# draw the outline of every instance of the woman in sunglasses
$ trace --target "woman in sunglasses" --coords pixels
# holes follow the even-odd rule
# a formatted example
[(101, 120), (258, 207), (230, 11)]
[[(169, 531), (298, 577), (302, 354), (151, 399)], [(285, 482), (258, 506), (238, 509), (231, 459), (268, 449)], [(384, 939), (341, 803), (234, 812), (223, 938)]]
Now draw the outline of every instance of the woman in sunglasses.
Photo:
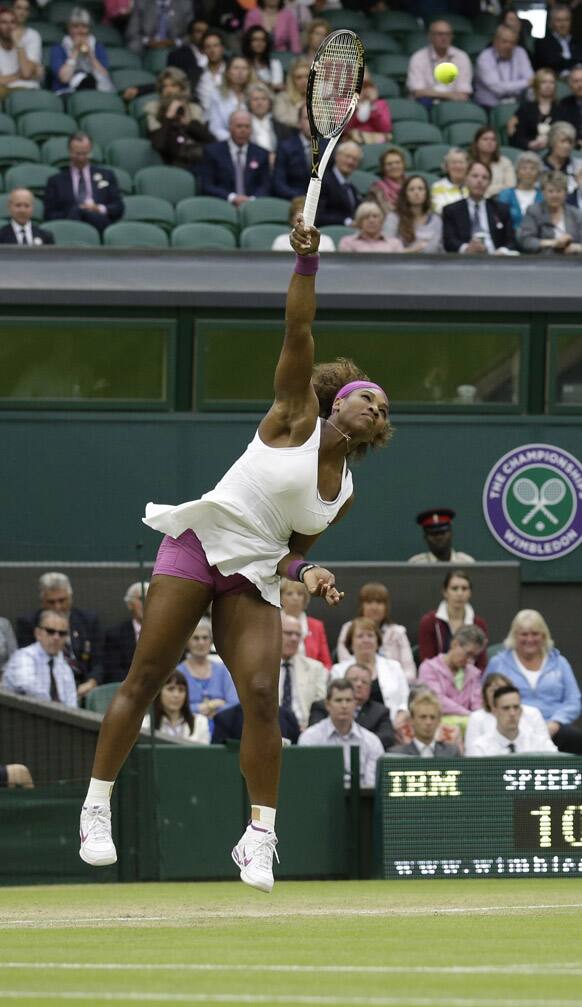
[(34, 633), (35, 643), (15, 651), (5, 667), (1, 682), (3, 688), (15, 693), (47, 701), (59, 702), (66, 706), (77, 707), (77, 690), (72, 669), (62, 654), (69, 637), (69, 622), (66, 615), (48, 609), (40, 611)]

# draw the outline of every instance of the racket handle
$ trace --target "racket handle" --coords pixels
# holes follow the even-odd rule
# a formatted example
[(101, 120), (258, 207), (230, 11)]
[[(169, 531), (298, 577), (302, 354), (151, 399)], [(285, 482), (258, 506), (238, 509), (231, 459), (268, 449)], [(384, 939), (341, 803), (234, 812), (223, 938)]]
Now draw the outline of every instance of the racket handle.
[(305, 225), (310, 227), (314, 225), (320, 195), (321, 185), (321, 178), (312, 178), (309, 184), (303, 214)]

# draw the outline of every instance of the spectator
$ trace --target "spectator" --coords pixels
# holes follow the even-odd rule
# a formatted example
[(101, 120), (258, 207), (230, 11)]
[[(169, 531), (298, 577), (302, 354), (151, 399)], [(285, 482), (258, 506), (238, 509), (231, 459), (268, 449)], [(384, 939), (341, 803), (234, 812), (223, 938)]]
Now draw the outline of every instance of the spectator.
[[(144, 105), (143, 112), (146, 116), (146, 127), (149, 134), (160, 127), (161, 121), (159, 117), (160, 103), (163, 99), (176, 99), (189, 105), (191, 115), (194, 120), (204, 121), (200, 106), (192, 100), (188, 78), (184, 72), (175, 66), (165, 68), (157, 77), (155, 87), (158, 97), (153, 98)], [(138, 90), (137, 88), (127, 89), (132, 92)], [(125, 99), (128, 92), (124, 92)], [(145, 85), (146, 88), (152, 85)]]
[(582, 67), (576, 67), (571, 70), (568, 78), (571, 94), (561, 99), (556, 110), (554, 121), (569, 123), (574, 128), (577, 147), (582, 146)]
[[(390, 719), (390, 712), (383, 704), (371, 699), (371, 689), (372, 685), (370, 668), (353, 663), (346, 671), (345, 678), (353, 688), (356, 706), (355, 711), (355, 722), (370, 731), (379, 738), (383, 746), (384, 750), (388, 750), (397, 740)], [(327, 713), (325, 701), (321, 700), (312, 704), (309, 722), (309, 727), (325, 719)]]
[(312, 158), (309, 121), (305, 105), (302, 106), (299, 119), (299, 130), (286, 139), (283, 139), (278, 143), (274, 168), (272, 186), (273, 195), (285, 199), (292, 199), (305, 194), (310, 180)]
[(435, 213), (442, 214), (443, 207), (468, 196), (468, 190), (465, 184), (465, 180), (469, 163), (467, 153), (459, 147), (452, 147), (446, 154), (442, 164), (443, 176), (431, 185), (431, 204)]
[[(241, 703), (237, 704), (216, 714), (213, 721), (214, 727), (212, 738), (212, 744), (224, 744), (229, 741), (241, 741), (244, 720)], [(279, 722), (283, 744), (297, 744), (300, 733), (300, 729), (296, 718), (293, 712), (279, 706)]]
[(375, 787), (377, 759), (385, 753), (381, 741), (375, 734), (356, 723), (355, 718), (356, 702), (353, 686), (347, 680), (340, 678), (329, 682), (327, 689), (326, 708), (328, 715), (324, 720), (306, 729), (301, 735), (298, 742), (299, 746), (339, 746), (343, 747), (344, 773), (344, 785), (348, 789), (351, 779), (351, 760), (350, 749), (353, 745), (360, 749), (360, 787)]
[(6, 618), (0, 616), (0, 678), (3, 669), (8, 660), (17, 648), (17, 641), (10, 621)]
[(425, 684), (437, 694), (444, 714), (465, 718), (474, 710), (481, 707), (482, 700), (480, 686), (481, 672), (475, 662), (486, 644), (485, 633), (476, 625), (465, 625), (453, 634), (447, 652), (422, 661), (419, 668), (419, 681)]
[(89, 12), (82, 7), (72, 7), (67, 27), (68, 32), (59, 43), (52, 46), (50, 57), (52, 89), (60, 94), (69, 94), (78, 90), (93, 89), (103, 92), (112, 92), (114, 87), (109, 74), (109, 57), (103, 44), (97, 41), (94, 35), (90, 33), (91, 19)]
[(520, 18), (514, 9), (509, 7), (499, 13), (498, 24), (508, 28), (516, 35), (518, 45), (526, 50), (531, 40), (531, 23)]
[(245, 32), (241, 40), (241, 52), (252, 68), (255, 78), (266, 85), (273, 91), (283, 90), (284, 85), (284, 74), (281, 62), (271, 55), (272, 44), (270, 35), (263, 27), (256, 25)]
[[(290, 201), (289, 208), (289, 225), (292, 229), (296, 224), (299, 218), (303, 216), (306, 196), (297, 196)], [(274, 239), (270, 250), (280, 252), (288, 252), (292, 251), (290, 243), (290, 231), (285, 231)], [(335, 252), (335, 245), (331, 237), (325, 234), (321, 234), (318, 252)]]
[(211, 720), (219, 710), (223, 710), (239, 702), (235, 686), (226, 666), (220, 661), (213, 660), (209, 658), (212, 642), (212, 633), (210, 619), (202, 618), (188, 640), (185, 659), (178, 665), (178, 669), (186, 678), (190, 708), (194, 714), (200, 713)]
[[(44, 70), (42, 58), (42, 40), (38, 31), (26, 25), (31, 11), (29, 0), (14, 0), (12, 7), (16, 23), (12, 36), (15, 44), (24, 48), (28, 61), (35, 65), (35, 77), (36, 83), (28, 83), (29, 87), (38, 87), (44, 76)], [(24, 86), (24, 81), (20, 86)]]
[(271, 167), (274, 163), (277, 149), (280, 141), (287, 139), (296, 134), (292, 129), (277, 121), (272, 115), (273, 97), (267, 86), (262, 83), (254, 83), (247, 90), (247, 103), (251, 118), (252, 127), (251, 132), (251, 141), (269, 152)]
[(34, 632), (35, 642), (14, 652), (5, 667), (2, 679), (2, 686), (10, 692), (45, 701), (59, 702), (66, 706), (76, 708), (78, 704), (76, 687), (73, 672), (63, 653), (70, 636), (69, 620), (66, 613), (48, 609), (39, 612)]
[(202, 51), (207, 60), (207, 65), (201, 76), (197, 91), (197, 96), (206, 118), (208, 119), (213, 98), (218, 92), (222, 85), (226, 68), (224, 43), (220, 34), (210, 29), (202, 39)]
[(215, 142), (214, 138), (207, 125), (198, 118), (192, 118), (191, 103), (182, 99), (170, 97), (162, 97), (159, 103), (158, 114), (160, 122), (159, 127), (151, 132), (150, 139), (153, 149), (159, 153), (166, 164), (182, 168), (197, 174), (204, 154), (205, 145)]
[(361, 161), (362, 155), (360, 147), (352, 141), (342, 141), (336, 149), (334, 164), (325, 171), (321, 187), (317, 218), (317, 227), (336, 224), (348, 226), (352, 225), (356, 210), (361, 200), (359, 192), (350, 180), (353, 171), (357, 169)]
[(279, 681), (279, 704), (284, 709), (293, 712), (302, 730), (307, 726), (312, 704), (326, 696), (327, 670), (321, 662), (297, 653), (303, 636), (299, 619), (289, 615), (282, 609), (281, 615), (282, 625), (282, 647), (281, 670)]
[(567, 180), (561, 172), (555, 171), (544, 174), (542, 181), (543, 202), (529, 207), (522, 220), (518, 233), (518, 241), (523, 251), (527, 253), (564, 254), (569, 255), (582, 254), (582, 211), (574, 206), (566, 204)]
[(292, 63), (286, 77), (286, 86), (275, 98), (273, 113), (278, 120), (293, 128), (298, 128), (301, 112), (305, 105), (307, 85), (310, 65), (304, 58), (299, 58)]
[(29, 246), (38, 246), (46, 244), (54, 244), (54, 236), (48, 231), (43, 229), (32, 223), (32, 219), (34, 211), (34, 194), (27, 189), (18, 188), (10, 192), (8, 202), (9, 223), (0, 229), (0, 244), (24, 245)]
[(452, 639), (457, 631), (464, 626), (476, 625), (481, 631), (485, 641), (483, 649), (478, 653), (476, 663), (481, 670), (485, 669), (487, 662), (485, 647), (488, 635), (488, 628), (484, 619), (476, 614), (470, 602), (472, 591), (472, 584), (468, 575), (462, 570), (448, 571), (444, 579), (442, 591), (443, 599), (436, 610), (432, 610), (424, 614), (420, 620), (418, 637), (419, 655), (421, 661), (431, 658), (448, 651)]
[(139, 54), (144, 50), (172, 49), (186, 33), (192, 17), (193, 6), (191, 0), (133, 0), (133, 5), (126, 32), (126, 42), (129, 49)]
[(104, 670), (103, 684), (123, 681), (128, 673), (139, 637), (143, 618), (143, 603), (149, 587), (149, 582), (137, 581), (130, 585), (125, 594), (124, 601), (130, 613), (130, 618), (110, 628), (105, 634), (104, 661)]
[(409, 685), (401, 665), (395, 659), (383, 657), (378, 653), (383, 639), (376, 622), (370, 619), (358, 617), (351, 622), (345, 638), (345, 645), (352, 656), (333, 665), (331, 671), (332, 678), (343, 678), (349, 668), (354, 662), (370, 669), (372, 677), (372, 698), (383, 703), (390, 710), (392, 723), (397, 731), (407, 717), (407, 706), (409, 691)]
[(445, 251), (473, 255), (491, 254), (496, 255), (511, 254), (515, 248), (515, 237), (508, 207), (504, 204), (483, 196), (491, 183), (491, 170), (489, 166), (477, 161), (470, 163), (466, 179), (469, 194), (467, 198), (444, 207), (443, 212), (443, 242)]
[(577, 188), (568, 194), (566, 201), (567, 205), (573, 206), (582, 211), (582, 165), (577, 167), (576, 178)]
[(488, 199), (504, 189), (515, 186), (516, 182), (515, 172), (512, 161), (505, 155), (501, 154), (497, 133), (490, 126), (481, 126), (477, 130), (468, 151), (469, 161), (478, 162), (487, 166), (491, 173), (491, 179), (484, 196)]
[(395, 211), (388, 214), (384, 226), (384, 234), (389, 238), (397, 237), (401, 240), (404, 252), (413, 253), (435, 254), (442, 250), (442, 222), (440, 217), (432, 211), (430, 193), (427, 182), (421, 175), (411, 174), (405, 181), (397, 198)]
[[(180, 671), (176, 670), (170, 676), (153, 702), (154, 722), (154, 729), (167, 736), (180, 740), (193, 742), (206, 745), (210, 743), (210, 734), (208, 718), (201, 713), (193, 714), (190, 708), (188, 694), (188, 685), (185, 677)], [(150, 714), (143, 719), (142, 730), (149, 730), (151, 725)]]
[(578, 41), (573, 39), (571, 31), (572, 23), (572, 15), (567, 5), (557, 3), (550, 7), (546, 35), (544, 39), (536, 39), (534, 49), (533, 64), (536, 69), (548, 68), (554, 71), (557, 76), (565, 76), (573, 67), (582, 62), (582, 47)]
[(379, 168), (380, 178), (372, 183), (366, 198), (375, 200), (386, 215), (395, 209), (397, 199), (406, 177), (406, 165), (403, 153), (398, 148), (392, 147), (382, 153), (380, 157)]
[(35, 627), (40, 626), (39, 619), (42, 612), (49, 610), (65, 617), (70, 628), (65, 641), (64, 654), (72, 668), (78, 688), (78, 695), (80, 699), (101, 682), (103, 673), (102, 660), (102, 638), (98, 617), (94, 611), (77, 608), (73, 605), (73, 592), (70, 580), (66, 575), (58, 572), (50, 572), (42, 575), (39, 579), (40, 609), (31, 615), (17, 618), (16, 633), (19, 647), (24, 648), (37, 638)]
[(62, 168), (59, 173), (49, 178), (45, 189), (44, 200), (45, 220), (66, 219), (76, 219), (90, 224), (101, 232), (123, 216), (124, 206), (115, 175), (109, 168), (91, 164), (92, 142), (88, 135), (78, 131), (69, 138), (68, 145), (70, 160), (69, 166)]
[(208, 58), (202, 50), (202, 41), (209, 29), (208, 23), (203, 18), (195, 18), (190, 21), (187, 30), (187, 40), (182, 44), (171, 50), (168, 56), (167, 67), (179, 69), (187, 76), (192, 94), (196, 94), (203, 71), (208, 67)]
[(515, 685), (503, 685), (494, 691), (492, 699), (492, 713), (497, 724), (493, 729), (476, 740), (472, 748), (472, 754), (477, 757), (533, 753), (555, 754), (559, 751), (548, 736), (543, 740), (524, 724), (520, 692)]
[(385, 215), (376, 201), (365, 201), (359, 205), (356, 211), (353, 226), (358, 230), (352, 235), (346, 235), (339, 240), (338, 252), (376, 252), (385, 253), (404, 252), (404, 247), (400, 238), (392, 236), (387, 238), (383, 232)]
[(533, 69), (526, 50), (517, 44), (517, 35), (509, 28), (500, 24), (495, 32), (493, 43), (481, 52), (476, 61), (474, 99), (476, 103), (488, 109), (510, 100), (519, 98), (531, 83)]
[(566, 177), (568, 193), (574, 192), (577, 186), (576, 176), (579, 164), (571, 155), (576, 142), (576, 133), (574, 127), (567, 122), (557, 121), (551, 125), (548, 137), (548, 143), (549, 151), (543, 160), (543, 165), (548, 172), (560, 172)]
[(200, 167), (201, 190), (203, 194), (225, 199), (237, 206), (251, 199), (268, 195), (270, 186), (268, 151), (250, 142), (251, 128), (251, 115), (245, 111), (235, 111), (229, 119), (230, 139), (205, 146), (204, 154)]
[(19, 764), (9, 764), (7, 765), (0, 765), (0, 788), (12, 788), (16, 787), (33, 788), (34, 784), (32, 777), (29, 770), (25, 765)]
[[(429, 44), (412, 55), (409, 62), (406, 86), (411, 97), (428, 107), (435, 101), (467, 101), (472, 93), (472, 70), (470, 58), (464, 51), (452, 45), (453, 33), (451, 26), (445, 19), (437, 19), (430, 24), (428, 36)], [(452, 62), (460, 73), (452, 84), (440, 84), (435, 80), (434, 73), (436, 66), (443, 62)]]
[(130, 17), (133, 0), (104, 0), (103, 9), (103, 23), (109, 25), (113, 25), (120, 33), (124, 34)]
[[(410, 684), (416, 677), (416, 667), (405, 627), (392, 621), (391, 614), (391, 594), (383, 583), (371, 582), (363, 585), (359, 592), (358, 616), (373, 621), (377, 626), (381, 635), (379, 655), (399, 662)], [(351, 655), (345, 643), (352, 621), (347, 621), (341, 627), (337, 644), (338, 661), (346, 661)]]
[(281, 603), (283, 611), (289, 616), (298, 620), (300, 624), (302, 635), (297, 652), (321, 663), (329, 670), (332, 664), (324, 623), (320, 620), (307, 616), (306, 610), (310, 600), (310, 595), (305, 585), (301, 582), (281, 578)]
[(418, 564), (441, 562), (463, 564), (475, 562), (474, 558), (466, 553), (453, 549), (452, 522), (456, 515), (455, 511), (449, 508), (434, 509), (421, 511), (416, 517), (416, 523), (422, 528), (425, 542), (429, 551), (413, 555), (407, 562)]
[(462, 753), (457, 746), (438, 740), (437, 735), (441, 726), (442, 712), (441, 703), (437, 694), (429, 689), (419, 689), (410, 697), (409, 708), (411, 719), (410, 724), (413, 734), (412, 739), (406, 743), (393, 746), (390, 750), (390, 755), (398, 755), (428, 758), (459, 757)]
[(367, 68), (364, 72), (364, 80), (360, 99), (355, 112), (347, 125), (343, 135), (344, 139), (352, 140), (358, 143), (384, 143), (392, 140), (392, 120), (388, 104), (385, 99), (380, 98), (378, 90)]
[(305, 30), (305, 41), (304, 54), (307, 61), (311, 64), (319, 47), (324, 40), (331, 32), (331, 26), (325, 18), (321, 18), (315, 17), (310, 21)]
[[(492, 711), (493, 697), (497, 689), (503, 686), (513, 687), (513, 683), (507, 676), (497, 672), (486, 674), (482, 684), (482, 707), (472, 712), (469, 717), (465, 734), (465, 756), (472, 756), (476, 754), (475, 747), (482, 737), (494, 731), (496, 726), (496, 720)], [(541, 712), (534, 706), (522, 705), (521, 726), (537, 739), (535, 751), (542, 751), (544, 746), (549, 739), (549, 733)]]
[(245, 32), (255, 26), (260, 26), (272, 36), (274, 49), (278, 51), (286, 51), (298, 55), (301, 51), (299, 24), (295, 12), (284, 5), (284, 0), (257, 0), (258, 5), (246, 13), (244, 24)]
[(19, 32), (14, 10), (2, 5), (0, 9), (0, 100), (4, 99), (13, 89), (33, 89), (39, 87), (39, 67), (33, 57), (36, 53), (36, 48), (32, 45), (16, 41), (15, 37)]
[(213, 96), (211, 102), (208, 122), (210, 130), (218, 141), (226, 141), (229, 136), (229, 121), (232, 114), (237, 111), (247, 111), (246, 92), (252, 77), (252, 69), (247, 60), (241, 57), (231, 57), (227, 64), (222, 84)]
[(497, 197), (497, 201), (505, 204), (509, 207), (512, 224), (515, 230), (520, 226), (523, 216), (528, 208), (533, 205), (542, 202), (543, 197), (538, 185), (539, 178), (541, 173), (542, 165), (540, 158), (532, 151), (525, 151), (516, 159), (515, 166), (517, 178), (516, 186), (502, 190)]
[(546, 148), (551, 124), (557, 117), (556, 90), (556, 77), (552, 70), (540, 69), (535, 74), (533, 80), (533, 88), (534, 100), (530, 100), (526, 97), (520, 105), (515, 115), (508, 121), (506, 128), (510, 142), (514, 146), (525, 150), (538, 151)]

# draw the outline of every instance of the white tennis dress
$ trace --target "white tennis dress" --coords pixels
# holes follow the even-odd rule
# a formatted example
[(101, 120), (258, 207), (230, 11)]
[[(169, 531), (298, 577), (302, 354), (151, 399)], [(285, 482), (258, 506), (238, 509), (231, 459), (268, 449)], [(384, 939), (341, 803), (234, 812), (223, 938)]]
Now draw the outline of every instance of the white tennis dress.
[(330, 524), (353, 491), (352, 475), (344, 462), (340, 492), (334, 501), (323, 501), (318, 491), (318, 454), (323, 420), (318, 420), (310, 437), (303, 445), (289, 448), (273, 448), (261, 441), (258, 430), (245, 452), (232, 466), (214, 488), (199, 499), (175, 506), (149, 503), (143, 521), (150, 527), (177, 539), (186, 529), (192, 529), (200, 540), (210, 566), (216, 566), (224, 576), (239, 573), (255, 584), (264, 599), (280, 608), (278, 562), (287, 552), (292, 532), (311, 535), (320, 533)]

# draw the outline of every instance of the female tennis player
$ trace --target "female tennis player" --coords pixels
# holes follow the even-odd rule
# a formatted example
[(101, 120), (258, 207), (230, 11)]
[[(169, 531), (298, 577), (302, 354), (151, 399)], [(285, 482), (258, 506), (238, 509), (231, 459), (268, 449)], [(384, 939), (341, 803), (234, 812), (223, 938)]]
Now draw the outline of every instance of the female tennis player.
[(239, 761), (252, 807), (251, 821), (232, 853), (244, 882), (267, 893), (273, 888), (272, 863), (276, 845), (275, 814), (281, 755), (278, 683), (281, 657), (280, 576), (303, 581), (311, 595), (320, 596), (331, 606), (342, 600), (332, 572), (304, 559), (307, 553), (328, 525), (342, 518), (353, 502), (352, 478), (346, 461), (387, 442), (390, 434), (387, 394), (346, 358), (314, 367), (314, 345), (311, 328), (315, 313), (315, 276), (318, 266), (319, 232), (300, 221), (290, 237), (297, 259), (286, 301), (286, 332), (274, 379), (275, 400), (247, 449), (214, 488), (200, 499), (177, 506), (148, 504), (144, 523), (164, 533), (149, 587), (141, 632), (130, 671), (113, 699), (102, 724), (88, 793), (81, 815), (81, 859), (98, 867), (116, 862), (116, 851), (111, 836), (110, 796), (116, 777), (136, 739), (147, 708), (180, 660), (188, 637), (212, 601), (213, 635), (217, 651), (231, 673), (245, 714)]

